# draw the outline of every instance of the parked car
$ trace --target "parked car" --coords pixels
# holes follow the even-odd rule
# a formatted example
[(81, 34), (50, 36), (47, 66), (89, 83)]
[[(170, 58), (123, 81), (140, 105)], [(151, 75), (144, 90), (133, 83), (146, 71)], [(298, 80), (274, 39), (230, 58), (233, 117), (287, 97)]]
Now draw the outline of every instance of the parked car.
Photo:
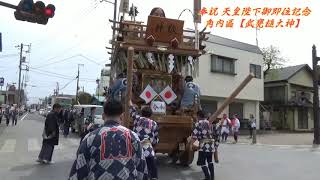
[(51, 111), (51, 107), (48, 107), (48, 108), (44, 110), (43, 116), (46, 117), (49, 112)]
[(75, 132), (81, 135), (87, 127), (86, 121), (88, 120), (92, 108), (96, 108), (94, 118), (94, 124), (97, 125), (101, 125), (105, 122), (102, 120), (103, 106), (95, 105), (76, 105), (75, 104), (73, 114), (74, 112), (74, 119), (75, 119), (72, 123), (71, 128), (72, 126), (72, 132)]
[(39, 111), (39, 115), (42, 115), (43, 117), (45, 110), (44, 109), (40, 109)]

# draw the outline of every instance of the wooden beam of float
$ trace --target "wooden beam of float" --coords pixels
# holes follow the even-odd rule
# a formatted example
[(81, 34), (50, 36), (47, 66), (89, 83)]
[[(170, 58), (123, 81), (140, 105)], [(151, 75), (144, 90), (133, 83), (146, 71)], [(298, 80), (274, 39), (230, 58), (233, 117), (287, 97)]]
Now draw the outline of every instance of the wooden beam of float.
[(233, 102), (235, 98), (242, 90), (252, 79), (254, 76), (253, 74), (249, 74), (242, 82), (233, 92), (223, 103), (221, 107), (219, 107), (215, 113), (210, 117), (209, 121), (211, 122), (216, 121), (217, 117), (221, 114), (226, 107)]
[(128, 55), (127, 72), (127, 95), (125, 99), (126, 100), (125, 105), (125, 116), (124, 123), (125, 127), (129, 128), (130, 122), (129, 106), (130, 106), (129, 102), (132, 98), (132, 81), (133, 67), (133, 63), (134, 49), (133, 47), (129, 47), (128, 50)]

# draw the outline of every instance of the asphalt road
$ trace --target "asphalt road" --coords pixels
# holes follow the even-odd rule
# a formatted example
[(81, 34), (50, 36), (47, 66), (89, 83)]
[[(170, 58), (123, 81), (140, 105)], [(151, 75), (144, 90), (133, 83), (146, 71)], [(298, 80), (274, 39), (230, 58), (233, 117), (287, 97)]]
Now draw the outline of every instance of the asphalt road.
[[(319, 174), (320, 150), (311, 148), (307, 146), (298, 148), (291, 146), (280, 146), (260, 145), (222, 144), (220, 147), (220, 164), (216, 164), (216, 180), (240, 180), (244, 179), (249, 180), (293, 180), (313, 180), (318, 179)], [(44, 118), (36, 114), (28, 114), (23, 120), (19, 120), (18, 125), (6, 127), (3, 122), (0, 126), (0, 180), (58, 180), (67, 179), (72, 164), (74, 160), (79, 141), (75, 136), (67, 138), (61, 137), (59, 146), (55, 149), (53, 157), (55, 163), (51, 165), (40, 165), (35, 162), (37, 158), (41, 145), (41, 135), (44, 124)], [(169, 164), (169, 159), (163, 155), (158, 156), (159, 172), (159, 179), (168, 180), (198, 180), (203, 178), (201, 170), (196, 164), (196, 159), (190, 167), (184, 167)]]

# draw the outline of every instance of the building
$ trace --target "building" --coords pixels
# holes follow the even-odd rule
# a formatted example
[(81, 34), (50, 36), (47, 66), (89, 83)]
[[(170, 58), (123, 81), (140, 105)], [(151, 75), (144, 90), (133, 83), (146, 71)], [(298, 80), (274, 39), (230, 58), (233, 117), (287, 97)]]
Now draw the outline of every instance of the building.
[(259, 110), (259, 102), (263, 100), (263, 72), (262, 74), (263, 58), (262, 53), (258, 47), (256, 46), (225, 38), (213, 35), (209, 35), (209, 39), (205, 42), (206, 46), (207, 54), (201, 56), (199, 61), (199, 69), (200, 67), (199, 77), (195, 79), (195, 82), (199, 84), (201, 88), (201, 104), (204, 110), (211, 113), (215, 112), (222, 104), (225, 99), (231, 95), (231, 94), (246, 77), (247, 77), (251, 71), (255, 76), (251, 81), (240, 93), (236, 98), (236, 100), (223, 111), (230, 116), (237, 114), (242, 124), (242, 128), (246, 128), (250, 114), (253, 114), (257, 121), (257, 128), (259, 128), (260, 121)]
[[(0, 92), (0, 105), (2, 104), (6, 104), (10, 105), (13, 104), (17, 104), (18, 102), (18, 92), (17, 88), (13, 85), (7, 84), (6, 89), (7, 90), (1, 91)], [(21, 93), (21, 103), (22, 105), (26, 103), (26, 100), (24, 91), (22, 88)]]
[(106, 67), (101, 70), (101, 76), (99, 80), (99, 85), (96, 87), (98, 87), (96, 91), (96, 96), (99, 96), (99, 99), (101, 99), (100, 96), (103, 96), (105, 92), (105, 88), (108, 88), (109, 87), (110, 75), (110, 69), (107, 69)]
[(301, 65), (293, 66), (277, 69), (273, 69), (269, 71), (265, 78), (264, 85), (265, 83), (265, 100), (263, 104), (270, 113), (270, 117), (272, 126), (278, 129), (297, 130), (295, 131), (304, 130), (310, 130), (314, 127), (313, 122), (313, 110), (312, 106), (313, 100), (313, 84), (312, 71), (310, 67), (306, 64)]

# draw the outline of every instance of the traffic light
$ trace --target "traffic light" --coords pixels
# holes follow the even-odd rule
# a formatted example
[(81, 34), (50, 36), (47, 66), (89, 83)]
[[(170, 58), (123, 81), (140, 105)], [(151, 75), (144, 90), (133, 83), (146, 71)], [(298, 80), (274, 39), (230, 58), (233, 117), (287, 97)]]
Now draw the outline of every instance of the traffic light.
[(55, 6), (51, 4), (50, 4), (46, 6), (45, 5), (42, 1), (38, 1), (35, 3), (34, 4), (33, 0), (21, 0), (17, 7), (16, 11), (14, 13), (16, 19), (22, 21), (26, 21), (30, 22), (35, 23), (46, 25), (48, 23), (48, 19), (53, 17), (55, 13)]
[(136, 6), (132, 6), (130, 7), (129, 16), (132, 16), (136, 17), (139, 12), (138, 11)]

